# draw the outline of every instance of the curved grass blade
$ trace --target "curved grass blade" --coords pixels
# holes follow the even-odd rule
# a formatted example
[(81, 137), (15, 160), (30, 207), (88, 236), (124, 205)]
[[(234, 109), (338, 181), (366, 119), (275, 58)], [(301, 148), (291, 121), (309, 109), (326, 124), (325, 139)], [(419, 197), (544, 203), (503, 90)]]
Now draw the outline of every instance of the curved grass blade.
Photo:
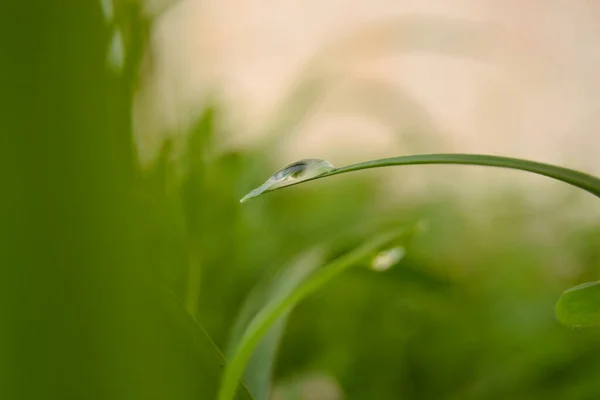
[[(264, 280), (255, 286), (242, 308), (234, 326), (226, 354), (230, 358), (245, 333), (245, 329), (260, 310), (271, 302), (277, 301), (286, 296), (306, 279), (318, 266), (322, 265), (325, 257), (323, 248), (319, 246), (304, 252), (299, 256), (295, 258), (274, 277), (269, 276), (269, 280)], [(267, 400), (269, 396), (271, 377), (277, 351), (285, 326), (289, 312), (283, 316), (269, 329), (255, 349), (246, 367), (243, 381), (255, 400)]]
[(578, 327), (600, 325), (600, 281), (582, 284), (565, 291), (557, 302), (555, 313), (558, 320), (564, 325), (572, 327)]
[(410, 155), (374, 160), (350, 165), (332, 170), (317, 176), (295, 182), (290, 182), (287, 186), (276, 187), (266, 193), (302, 183), (341, 174), (368, 169), (395, 166), (433, 164), (449, 164), (472, 165), (507, 168), (525, 171), (549, 177), (569, 184), (584, 190), (600, 198), (600, 179), (591, 175), (578, 171), (549, 164), (514, 158), (490, 155), (468, 154), (425, 154), (423, 155)]
[(336, 276), (350, 267), (369, 258), (382, 249), (390, 246), (413, 231), (407, 229), (397, 230), (379, 235), (352, 251), (334, 260), (311, 275), (287, 294), (271, 302), (261, 309), (251, 321), (245, 330), (235, 349), (225, 370), (218, 400), (229, 400), (233, 399), (247, 364), (260, 341), (273, 325), (283, 316), (291, 311), (296, 304), (323, 286)]

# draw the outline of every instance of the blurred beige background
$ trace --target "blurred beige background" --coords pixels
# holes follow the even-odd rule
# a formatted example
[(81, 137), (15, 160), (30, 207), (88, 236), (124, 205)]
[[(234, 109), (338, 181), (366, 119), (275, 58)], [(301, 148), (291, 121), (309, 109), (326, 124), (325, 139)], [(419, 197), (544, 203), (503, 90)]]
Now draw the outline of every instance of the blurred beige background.
[[(287, 112), (281, 105), (293, 86), (315, 76), (336, 82), (310, 120), (287, 135), (271, 159), (280, 164), (306, 157), (323, 157), (337, 164), (417, 152), (477, 152), (527, 158), (559, 164), (600, 174), (597, 126), (600, 113), (600, 2), (589, 1), (489, 0), (406, 1), (390, 0), (244, 0), (195, 1), (179, 0), (159, 16), (152, 39), (151, 67), (142, 84), (134, 116), (137, 139), (142, 162), (151, 162), (166, 134), (176, 136), (198, 115), (209, 96), (215, 95), (225, 107), (228, 137), (221, 139), (224, 148), (252, 145), (263, 136), (274, 119)], [(467, 167), (461, 170), (461, 178), (472, 178), (480, 184), (468, 191), (485, 191), (508, 182), (553, 190), (562, 186), (545, 179), (525, 174)], [(385, 88), (396, 89), (420, 106), (416, 113), (400, 101), (396, 113), (384, 96), (369, 98), (362, 82), (374, 82)], [(148, 0), (149, 13), (162, 8), (164, 0)], [(437, 181), (447, 178), (435, 167)]]

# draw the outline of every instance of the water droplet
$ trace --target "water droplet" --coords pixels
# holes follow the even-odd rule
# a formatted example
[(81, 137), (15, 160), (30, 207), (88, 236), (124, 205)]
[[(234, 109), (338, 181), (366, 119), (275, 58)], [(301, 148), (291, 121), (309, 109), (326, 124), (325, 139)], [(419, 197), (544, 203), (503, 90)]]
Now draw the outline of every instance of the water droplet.
[(265, 183), (251, 191), (240, 200), (241, 203), (275, 189), (306, 180), (336, 169), (330, 162), (322, 159), (304, 159), (285, 166), (272, 175)]
[(404, 256), (406, 252), (403, 247), (396, 247), (379, 252), (373, 259), (371, 265), (371, 269), (378, 271), (384, 271), (388, 269), (399, 262)]

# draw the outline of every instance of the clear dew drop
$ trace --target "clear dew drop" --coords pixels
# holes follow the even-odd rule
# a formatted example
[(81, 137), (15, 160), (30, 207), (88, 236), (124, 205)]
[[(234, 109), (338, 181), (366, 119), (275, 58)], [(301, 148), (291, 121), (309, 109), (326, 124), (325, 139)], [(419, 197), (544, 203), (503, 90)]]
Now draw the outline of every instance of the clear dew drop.
[(396, 264), (404, 257), (406, 252), (403, 247), (398, 246), (379, 252), (373, 259), (371, 263), (371, 269), (379, 272), (387, 270), (391, 267)]
[(287, 165), (276, 172), (264, 183), (251, 191), (240, 200), (241, 203), (275, 189), (310, 179), (336, 169), (331, 163), (324, 159), (304, 159)]

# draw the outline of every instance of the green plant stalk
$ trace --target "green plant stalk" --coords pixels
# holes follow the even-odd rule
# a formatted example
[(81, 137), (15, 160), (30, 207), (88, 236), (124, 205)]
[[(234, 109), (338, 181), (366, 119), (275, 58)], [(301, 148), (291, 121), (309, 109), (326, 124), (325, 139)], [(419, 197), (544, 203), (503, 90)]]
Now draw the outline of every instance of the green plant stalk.
[[(227, 349), (226, 356), (232, 355), (250, 322), (263, 307), (288, 295), (292, 290), (303, 282), (315, 272), (319, 267), (323, 266), (325, 258), (324, 246), (318, 245), (296, 257), (280, 270), (275, 276), (256, 285), (245, 302), (236, 320)], [(278, 319), (276, 323), (268, 330), (254, 350), (245, 368), (242, 380), (256, 400), (268, 400), (271, 387), (270, 382), (277, 351), (284, 331), (287, 317), (294, 310), (290, 310), (288, 314)]]
[(280, 317), (291, 310), (296, 304), (321, 287), (341, 272), (370, 256), (379, 249), (383, 248), (407, 232), (407, 229), (384, 234), (370, 241), (321, 268), (284, 298), (280, 301), (267, 305), (251, 321), (236, 348), (225, 369), (222, 383), (219, 393), (218, 400), (232, 400), (247, 364), (254, 350), (268, 330)]
[(186, 298), (185, 299), (187, 312), (193, 317), (195, 318), (197, 311), (197, 305), (199, 300), (202, 274), (202, 267), (199, 258), (197, 248), (190, 248), (188, 277)]
[(447, 164), (474, 165), (506, 168), (526, 171), (556, 179), (582, 189), (600, 198), (600, 179), (585, 173), (549, 164), (526, 160), (499, 156), (472, 154), (426, 154), (422, 155), (416, 155), (402, 156), (369, 161), (350, 165), (335, 169), (329, 172), (302, 181), (291, 183), (285, 186), (274, 188), (272, 191), (314, 180), (341, 174), (368, 169), (395, 166), (433, 164)]

